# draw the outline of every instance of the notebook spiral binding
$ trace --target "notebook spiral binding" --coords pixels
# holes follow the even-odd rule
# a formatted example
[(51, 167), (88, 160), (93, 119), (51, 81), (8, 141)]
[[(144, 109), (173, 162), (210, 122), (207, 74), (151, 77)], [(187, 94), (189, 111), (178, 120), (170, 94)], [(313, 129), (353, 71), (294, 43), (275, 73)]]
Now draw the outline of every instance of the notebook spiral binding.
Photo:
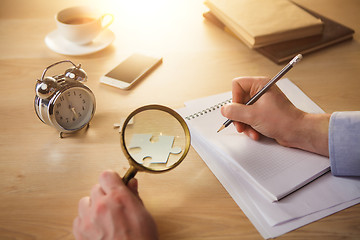
[(214, 111), (222, 107), (223, 106), (232, 102), (232, 98), (229, 99), (224, 101), (220, 103), (214, 105), (210, 107), (196, 113), (190, 115), (184, 118), (187, 120), (191, 120), (201, 116), (208, 113), (212, 111)]

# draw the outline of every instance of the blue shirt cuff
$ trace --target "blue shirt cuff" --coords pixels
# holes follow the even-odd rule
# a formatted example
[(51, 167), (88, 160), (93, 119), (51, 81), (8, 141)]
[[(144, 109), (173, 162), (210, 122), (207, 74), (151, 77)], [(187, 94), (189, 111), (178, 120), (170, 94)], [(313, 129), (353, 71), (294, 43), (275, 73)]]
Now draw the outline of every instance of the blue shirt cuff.
[(360, 176), (360, 111), (355, 111), (351, 112), (336, 112), (331, 115), (329, 126), (329, 153), (331, 169), (332, 174), (336, 176)]

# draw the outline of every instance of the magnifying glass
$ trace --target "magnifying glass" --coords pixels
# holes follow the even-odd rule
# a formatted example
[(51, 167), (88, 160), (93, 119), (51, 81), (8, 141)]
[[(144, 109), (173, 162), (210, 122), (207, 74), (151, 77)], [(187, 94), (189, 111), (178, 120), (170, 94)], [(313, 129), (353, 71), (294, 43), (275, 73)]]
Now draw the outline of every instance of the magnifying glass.
[(139, 108), (132, 112), (126, 119), (122, 127), (121, 134), (121, 146), (124, 153), (130, 164), (130, 168), (126, 173), (123, 178), (124, 183), (127, 184), (129, 180), (135, 176), (138, 171), (144, 171), (152, 173), (160, 173), (171, 170), (180, 164), (188, 153), (190, 146), (190, 134), (189, 129), (183, 118), (175, 111), (167, 107), (160, 105), (148, 105)]

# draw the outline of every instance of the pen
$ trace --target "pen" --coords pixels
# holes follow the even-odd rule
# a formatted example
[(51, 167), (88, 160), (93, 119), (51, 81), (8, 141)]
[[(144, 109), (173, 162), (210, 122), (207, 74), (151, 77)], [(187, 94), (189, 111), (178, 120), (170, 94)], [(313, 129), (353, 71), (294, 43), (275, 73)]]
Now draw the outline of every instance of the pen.
[[(299, 54), (293, 58), (280, 72), (276, 75), (259, 91), (244, 105), (251, 105), (257, 101), (263, 94), (281, 78), (298, 62), (302, 59), (302, 55), (300, 54)], [(233, 122), (232, 120), (228, 119), (227, 121), (223, 123), (223, 124), (217, 132), (219, 132), (227, 127)]]

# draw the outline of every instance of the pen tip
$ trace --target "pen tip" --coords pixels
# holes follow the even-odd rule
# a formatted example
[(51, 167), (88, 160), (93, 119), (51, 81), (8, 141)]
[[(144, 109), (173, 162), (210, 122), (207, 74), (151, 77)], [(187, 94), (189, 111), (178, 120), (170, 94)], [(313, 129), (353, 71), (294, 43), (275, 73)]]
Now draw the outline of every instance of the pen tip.
[(224, 129), (225, 127), (225, 125), (220, 126), (222, 127), (216, 132), (218, 133)]

